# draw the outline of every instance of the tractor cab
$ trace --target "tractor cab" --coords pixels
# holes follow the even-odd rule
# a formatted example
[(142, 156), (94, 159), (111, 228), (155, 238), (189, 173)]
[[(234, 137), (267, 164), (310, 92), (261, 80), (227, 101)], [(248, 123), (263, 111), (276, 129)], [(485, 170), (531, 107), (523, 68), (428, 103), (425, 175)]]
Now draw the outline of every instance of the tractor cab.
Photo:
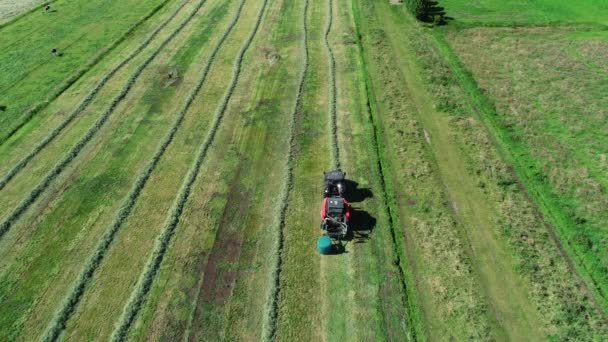
[(344, 197), (346, 191), (345, 180), (345, 173), (339, 169), (331, 171), (324, 173), (324, 185), (323, 196), (328, 197), (335, 196)]

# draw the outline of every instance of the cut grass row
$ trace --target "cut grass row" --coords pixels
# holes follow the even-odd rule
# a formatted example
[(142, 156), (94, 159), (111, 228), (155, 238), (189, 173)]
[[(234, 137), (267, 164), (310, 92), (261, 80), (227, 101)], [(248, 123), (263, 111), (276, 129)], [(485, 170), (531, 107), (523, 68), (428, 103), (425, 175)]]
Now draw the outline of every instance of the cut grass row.
[[(164, 1), (133, 25), (122, 35), (108, 46), (103, 49), (82, 67), (62, 81), (46, 98), (27, 110), (21, 117), (18, 122), (11, 127), (6, 133), (0, 136), (0, 145), (6, 142), (31, 120), (35, 115), (43, 110), (74, 84), (90, 70), (119, 46), (123, 42), (133, 34), (142, 24), (150, 19), (170, 1)], [(38, 151), (48, 144), (76, 116), (86, 107), (104, 84), (120, 69), (143, 50), (162, 28), (177, 15), (178, 12), (186, 5), (187, 1), (183, 1), (175, 11), (145, 39), (143, 43), (130, 55), (102, 78), (95, 86), (74, 112), (58, 127), (27, 156), (22, 159), (0, 181), (0, 191), (6, 184), (6, 183), (36, 155)]]
[(284, 158), (287, 152), (289, 114), (292, 110), (298, 72), (293, 66), (299, 64), (299, 27), (300, 6), (295, 6), (286, 1), (274, 1), (269, 3), (266, 16), (243, 65), (250, 65), (241, 77), (221, 128), (203, 164), (169, 247), (148, 298), (133, 326), (129, 339), (252, 340), (260, 338), (265, 309), (273, 258), (275, 237), (269, 230), (269, 223), (275, 222), (274, 209), (282, 186)]
[(248, 109), (245, 122), (242, 117), (232, 121), (230, 130), (232, 153), (241, 156), (225, 196), (226, 201), (217, 224), (216, 238), (205, 263), (201, 267), (202, 281), (190, 340), (254, 340), (262, 338), (269, 290), (272, 286), (270, 277), (274, 266), (276, 235), (271, 229), (274, 222), (283, 182), (283, 170), (288, 150), (289, 116), (292, 110), (299, 72), (295, 65), (301, 65), (301, 56), (299, 52), (301, 3), (295, 5), (287, 1), (273, 1), (265, 20), (264, 33), (268, 38), (257, 40), (258, 54), (250, 55), (249, 60), (267, 62), (258, 64), (260, 71), (256, 77), (255, 92), (252, 97), (243, 93), (246, 103), (233, 107), (238, 113), (238, 107)]
[[(169, 15), (166, 19), (153, 30), (143, 42), (124, 59), (101, 78), (72, 112), (56, 127), (33, 149), (24, 157), (17, 162), (0, 180), (0, 192), (6, 185), (6, 184), (22, 170), (24, 169), (28, 162), (34, 158), (52, 141), (79, 115), (84, 111), (106, 83), (123, 67), (144, 50), (157, 35), (180, 11), (187, 3), (187, 1), (183, 1), (174, 12)], [(87, 66), (87, 70), (93, 67), (94, 63)], [(60, 94), (57, 94), (53, 99), (57, 98)], [(72, 83), (77, 82), (75, 78)], [(27, 120), (32, 117), (31, 114)], [(68, 85), (64, 90), (69, 87)]]
[(105, 124), (118, 105), (126, 96), (140, 75), (169, 42), (171, 42), (177, 35), (195, 16), (206, 0), (201, 0), (194, 9), (181, 23), (146, 59), (134, 72), (120, 91), (112, 100), (110, 104), (80, 140), (74, 145), (70, 149), (64, 156), (43, 178), (38, 184), (12, 211), (0, 224), (0, 240), (12, 226), (48, 187), (55, 178), (77, 157), (80, 152), (95, 135)]
[[(58, 178), (3, 239), (1, 248), (0, 297), (6, 304), (0, 311), (1, 330), (14, 335), (9, 327), (19, 320), (20, 332), (27, 339), (39, 339), (65, 296), (116, 213), (139, 173), (154, 153), (159, 141), (173, 121), (174, 116), (195, 82), (201, 67), (212, 47), (210, 39), (214, 42), (230, 19), (226, 14), (227, 6), (206, 5), (187, 28), (162, 52), (141, 77), (146, 82), (137, 82), (125, 103), (117, 108), (117, 114), (72, 164)], [(180, 69), (191, 65), (177, 82), (167, 86), (164, 70), (168, 64)], [(182, 126), (195, 127), (190, 114)], [(180, 15), (180, 21), (196, 5), (195, 1), (188, 6), (188, 11)], [(208, 120), (199, 119), (204, 125), (195, 124), (202, 132)], [(76, 319), (75, 314), (68, 324), (67, 334), (71, 333), (69, 328)], [(83, 299), (87, 297), (93, 286), (89, 286)], [(76, 312), (86, 305), (82, 300)], [(196, 99), (196, 107), (200, 107), (201, 99)], [(199, 58), (191, 52), (201, 51)], [(168, 152), (164, 155), (176, 156), (175, 152)], [(216, 25), (220, 19), (222, 27), (218, 29)], [(171, 25), (171, 30), (178, 25), (179, 21)], [(94, 117), (83, 123), (88, 126)], [(217, 82), (212, 71), (213, 85)], [(108, 254), (101, 265), (107, 264)], [(118, 236), (111, 249), (119, 242)], [(207, 1), (216, 5), (217, 0)], [(108, 298), (116, 298), (115, 292)], [(131, 63), (132, 69), (138, 65)], [(89, 283), (97, 285), (97, 280)]]
[[(108, 228), (136, 179), (149, 161), (199, 76), (201, 67), (236, 10), (236, 3), (211, 0), (189, 27), (158, 58), (143, 77), (147, 81), (139, 84), (132, 92), (131, 100), (119, 109), (121, 113), (130, 113), (114, 123), (100, 135), (79, 161), (54, 184), (60, 193), (46, 202), (47, 194), (19, 221), (19, 227), (26, 226), (38, 217), (42, 217), (41, 222), (26, 242), (27, 252), (18, 252), (17, 257), (27, 256), (28, 263), (12, 265), (10, 273), (28, 272), (28, 280), (14, 280), (14, 287), (25, 286), (24, 294), (46, 292), (45, 296), (31, 303), (31, 313), (27, 315), (24, 331), (37, 331), (38, 327), (44, 328), (52, 318), (98, 242)], [(113, 323), (119, 314), (145, 263), (167, 212), (198, 146), (206, 133), (214, 106), (221, 97), (232, 62), (241, 42), (229, 38), (222, 48), (200, 94), (195, 100), (176, 135), (148, 180), (129, 216), (123, 224), (95, 273), (65, 329), (66, 339), (85, 340), (98, 336), (105, 340), (111, 335)], [(44, 285), (33, 286), (29, 280), (46, 274), (49, 265), (62, 265), (60, 274), (47, 274)], [(165, 70), (169, 67), (180, 75), (177, 81), (168, 85)], [(38, 237), (47, 236), (52, 230), (52, 241), (40, 241)], [(46, 258), (37, 250), (44, 250), (54, 258)], [(14, 228), (11, 238), (22, 231)], [(241, 31), (243, 25), (239, 22), (237, 30)]]
[(153, 251), (143, 272), (124, 309), (112, 335), (111, 339), (116, 341), (125, 339), (133, 321), (145, 300), (161, 264), (169, 243), (182, 213), (185, 204), (190, 194), (191, 188), (198, 175), (202, 163), (221, 123), (224, 114), (235, 89), (242, 69), (243, 58), (255, 36), (261, 23), (267, 4), (267, 0), (263, 0), (262, 4), (251, 32), (246, 39), (236, 59), (230, 84), (217, 109), (207, 137), (199, 149), (196, 157), (182, 185), (156, 243)]
[(284, 244), (280, 277), (280, 289), (278, 307), (278, 321), (275, 340), (320, 340), (324, 339), (327, 318), (323, 301), (323, 284), (319, 274), (321, 260), (315, 249), (315, 244), (319, 234), (318, 206), (321, 192), (319, 186), (323, 172), (332, 164), (327, 160), (330, 153), (327, 110), (327, 74), (328, 68), (325, 62), (326, 51), (323, 47), (324, 14), (327, 8), (325, 0), (310, 1), (307, 18), (308, 52), (309, 65), (305, 81), (301, 112), (297, 114), (295, 129), (296, 147), (294, 151), (293, 185), (289, 192), (287, 211), (285, 217)]
[(232, 21), (219, 40), (203, 66), (201, 73), (194, 87), (177, 114), (174, 122), (158, 147), (154, 155), (147, 165), (141, 172), (114, 219), (111, 225), (99, 242), (94, 253), (85, 266), (72, 290), (65, 299), (63, 305), (45, 334), (44, 341), (53, 341), (57, 339), (75, 308), (93, 274), (99, 265), (118, 231), (132, 210), (143, 188), (169, 145), (172, 141), (193, 101), (205, 82), (211, 66), (224, 42), (238, 21), (244, 1), (242, 1)]
[(305, 82), (309, 64), (308, 54), (308, 35), (307, 22), (308, 0), (305, 0), (302, 8), (301, 19), (301, 30), (300, 32), (302, 39), (300, 50), (302, 60), (302, 64), (299, 77), (298, 87), (289, 125), (289, 140), (288, 144), (289, 148), (286, 160), (284, 180), (279, 199), (279, 206), (277, 206), (276, 238), (275, 245), (273, 248), (275, 257), (273, 269), (270, 274), (271, 281), (267, 301), (266, 313), (262, 328), (262, 340), (266, 341), (270, 341), (276, 338), (279, 295), (280, 295), (280, 277), (284, 244), (285, 217), (288, 205), (289, 193), (292, 188), (293, 184), (294, 150), (296, 145), (295, 138), (295, 130), (297, 122), (297, 116), (302, 110), (302, 104), (305, 87)]
[(332, 30), (333, 18), (333, 0), (327, 0), (327, 13), (324, 34), (324, 42), (328, 60), (329, 60), (328, 67), (329, 73), (328, 81), (329, 79), (329, 97), (328, 102), (329, 106), (328, 111), (329, 126), (330, 132), (331, 155), (330, 157), (333, 163), (332, 168), (340, 168), (340, 152), (337, 139), (336, 107), (336, 63), (334, 54), (329, 41), (329, 36)]
[[(345, 251), (340, 257), (332, 259), (321, 257), (319, 273), (323, 302), (323, 314), (327, 317), (341, 317), (337, 319), (331, 319), (326, 322), (323, 333), (327, 336), (340, 340), (363, 339), (365, 335), (374, 336), (378, 330), (386, 330), (374, 324), (370, 324), (375, 320), (371, 319), (366, 323), (358, 320), (375, 314), (378, 316), (378, 305), (368, 305), (361, 307), (353, 295), (343, 296), (345, 292), (354, 293), (360, 296), (359, 289), (351, 290), (347, 284), (353, 285), (358, 281), (358, 277), (372, 279), (365, 279), (369, 283), (375, 283), (372, 270), (357, 272), (355, 265), (359, 255), (354, 254), (354, 248), (349, 248), (346, 242)], [(343, 131), (343, 127), (350, 127), (351, 117), (345, 118), (338, 124), (337, 120), (338, 110), (337, 106), (338, 96), (344, 105), (344, 97), (347, 92), (343, 83), (338, 89), (336, 73), (337, 65), (333, 39), (338, 22), (336, 16), (334, 6), (336, 2), (329, 0), (325, 2), (325, 24), (323, 30), (323, 46), (326, 58), (322, 61), (328, 68), (324, 80), (328, 90), (326, 99), (328, 106), (326, 114), (326, 119), (328, 123), (328, 134), (327, 139), (331, 148), (327, 159), (331, 168), (339, 168), (345, 156), (340, 153), (342, 147), (338, 138), (339, 131)], [(355, 225), (363, 225), (363, 222), (351, 222), (350, 229), (365, 229)], [(352, 180), (354, 175), (349, 168), (348, 175)], [(372, 254), (367, 258), (374, 259), (380, 257)], [(364, 249), (359, 249), (356, 253), (362, 253)], [(370, 302), (375, 298), (371, 297)]]

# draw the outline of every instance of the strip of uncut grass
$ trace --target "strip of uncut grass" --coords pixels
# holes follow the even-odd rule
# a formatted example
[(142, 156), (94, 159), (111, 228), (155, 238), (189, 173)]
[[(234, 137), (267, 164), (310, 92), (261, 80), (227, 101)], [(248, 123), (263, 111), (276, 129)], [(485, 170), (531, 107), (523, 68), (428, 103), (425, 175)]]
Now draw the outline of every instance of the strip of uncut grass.
[[(383, 38), (375, 38), (376, 26), (385, 24), (375, 23), (370, 8), (373, 4), (358, 1), (353, 3), (358, 32), (361, 28), (364, 40), (359, 41), (363, 61), (362, 71), (369, 102), (370, 121), (374, 127), (374, 137), (383, 183), (382, 187), (394, 227), (400, 229), (394, 233), (397, 244), (395, 253), (401, 254), (402, 271), (409, 285), (406, 290), (412, 327), (418, 339), (425, 339), (440, 334), (445, 338), (451, 335), (462, 338), (479, 339), (488, 338), (489, 331), (485, 300), (480, 293), (479, 286), (471, 271), (471, 266), (459, 236), (455, 232), (457, 223), (453, 221), (451, 210), (447, 206), (448, 201), (438, 179), (428, 171), (430, 154), (425, 151), (423, 133), (418, 123), (408, 117), (414, 109), (407, 101), (400, 98), (408, 98), (400, 89), (402, 85), (383, 81), (379, 69), (389, 63), (394, 55), (382, 59), (382, 43), (377, 43)], [(446, 290), (441, 297), (426, 284), (433, 284), (432, 280)], [(386, 73), (391, 74), (391, 67), (384, 67)], [(358, 13), (361, 6), (363, 13)]]
[(205, 81), (213, 62), (223, 43), (238, 21), (244, 2), (242, 1), (232, 21), (217, 43), (204, 65), (200, 76), (195, 86), (178, 113), (169, 131), (157, 149), (152, 159), (142, 171), (134, 184), (109, 228), (101, 239), (94, 252), (81, 273), (75, 285), (64, 301), (63, 305), (45, 333), (44, 341), (55, 341), (64, 328), (67, 321), (75, 309), (96, 269), (101, 263), (115, 236), (130, 213), (147, 181), (169, 145), (172, 141), (185, 115)]
[(302, 103), (305, 81), (309, 63), (308, 56), (308, 46), (307, 23), (308, 0), (305, 0), (302, 11), (301, 18), (302, 22), (301, 31), (302, 36), (301, 51), (303, 62), (300, 73), (299, 84), (289, 126), (289, 149), (285, 167), (285, 178), (282, 190), (279, 199), (280, 206), (277, 207), (276, 240), (274, 267), (270, 275), (271, 279), (267, 302), (266, 313), (262, 328), (263, 330), (262, 340), (267, 341), (274, 340), (276, 336), (278, 309), (278, 305), (280, 290), (280, 277), (284, 239), (285, 217), (287, 209), (289, 193), (292, 187), (293, 179), (294, 149), (296, 145), (294, 132), (296, 124), (296, 117), (299, 111), (302, 111)]
[(174, 39), (177, 35), (194, 17), (206, 0), (201, 0), (196, 7), (191, 13), (148, 57), (134, 72), (118, 94), (113, 99), (110, 105), (93, 125), (89, 129), (86, 133), (66, 154), (61, 161), (56, 164), (45, 176), (42, 180), (17, 206), (0, 224), (0, 240), (12, 226), (21, 216), (36, 200), (50, 184), (68, 165), (71, 161), (75, 159), (80, 152), (95, 135), (105, 124), (118, 105), (126, 96), (135, 82), (144, 70), (168, 43)]
[[(89, 92), (76, 108), (55, 128), (26, 156), (20, 160), (9, 170), (7, 174), (0, 179), (0, 191), (34, 158), (51, 142), (79, 115), (85, 110), (101, 89), (120, 69), (142, 52), (156, 36), (180, 11), (189, 1), (183, 1), (174, 12), (155, 28), (141, 44), (116, 66), (102, 77)], [(87, 65), (90, 68), (94, 65)]]
[(329, 36), (332, 30), (333, 18), (333, 0), (327, 0), (327, 14), (324, 33), (324, 43), (329, 62), (329, 75), (328, 79), (329, 83), (329, 114), (328, 112), (331, 143), (331, 155), (330, 157), (333, 163), (332, 168), (340, 168), (340, 150), (338, 145), (337, 136), (336, 111), (336, 63), (334, 54), (329, 41)]
[[(96, 65), (119, 45), (132, 35), (132, 33), (164, 7), (169, 1), (164, 1), (133, 25), (118, 39), (113, 42), (99, 53), (85, 65), (67, 78), (63, 80), (61, 84), (45, 99), (26, 111), (23, 117), (5, 134), (0, 137), (0, 146), (14, 135), (34, 117), (38, 113), (44, 109), (80, 79), (85, 74)], [(167, 25), (187, 3), (187, 1), (183, 1), (173, 14), (154, 30), (135, 51), (102, 78), (89, 93), (81, 103), (78, 108), (73, 111), (62, 124), (52, 131), (30, 154), (18, 162), (0, 181), (0, 190), (19, 172), (35, 155), (59, 134), (78, 114), (84, 110), (103, 85), (120, 69), (142, 51), (156, 35), (159, 31)]]
[[(353, 203), (352, 238), (346, 245), (347, 253), (335, 258), (326, 258), (329, 303), (328, 307), (329, 317), (344, 317), (344, 323), (335, 318), (328, 326), (331, 338), (354, 340), (406, 340), (412, 338), (412, 327), (403, 275), (395, 261), (400, 256), (396, 253), (392, 229), (394, 224), (386, 206), (379, 164), (373, 133), (364, 79), (359, 68), (363, 66), (354, 28), (356, 24), (352, 19), (352, 1), (335, 1), (334, 6), (334, 24), (332, 44), (337, 62), (336, 67), (338, 140), (342, 165), (347, 171), (350, 179), (357, 181), (359, 190), (351, 189)], [(368, 186), (371, 194), (360, 198), (354, 194), (362, 194)], [(350, 316), (343, 313), (352, 312)]]
[(507, 129), (501, 125), (494, 104), (482, 92), (477, 84), (442, 37), (436, 34), (434, 38), (439, 49), (448, 62), (451, 69), (460, 85), (468, 94), (471, 101), (481, 114), (480, 118), (491, 133), (500, 148), (501, 157), (514, 166), (518, 177), (525, 186), (528, 193), (533, 199), (546, 219), (557, 233), (565, 250), (576, 265), (577, 269), (604, 310), (608, 312), (608, 289), (607, 274), (603, 269), (597, 256), (584, 250), (582, 246), (568, 239), (577, 231), (577, 223), (562, 210), (559, 200), (551, 188), (538, 177), (539, 164), (531, 155), (528, 149), (521, 141), (517, 141)]
[[(470, 259), (476, 276), (487, 299), (497, 333), (512, 339), (532, 338), (536, 340), (546, 338), (547, 330), (547, 322), (531, 299), (530, 294), (533, 288), (529, 281), (517, 271), (515, 262), (505, 241), (495, 234), (499, 228), (494, 219), (497, 213), (495, 204), (486, 199), (483, 192), (477, 185), (476, 176), (468, 174), (464, 160), (466, 156), (453, 141), (452, 131), (445, 114), (440, 112), (433, 106), (434, 100), (420, 76), (425, 74), (415, 65), (416, 57), (408, 38), (404, 37), (404, 33), (416, 29), (418, 24), (406, 12), (386, 4), (378, 4), (376, 8), (377, 20), (376, 42), (378, 55), (396, 70), (395, 78), (402, 80), (397, 84), (408, 91), (404, 97), (413, 103), (410, 119), (415, 121), (426, 143), (425, 148), (429, 155), (427, 168), (428, 172), (437, 175), (437, 180), (445, 189), (444, 194), (451, 216), (460, 224), (452, 224), (466, 244), (464, 250), (466, 258)], [(443, 324), (437, 310), (431, 308), (427, 311), (436, 317), (431, 321), (449, 331), (454, 329)], [(470, 335), (471, 331), (464, 325), (454, 326), (456, 333)], [(423, 225), (413, 220), (414, 229), (422, 229)], [(445, 220), (437, 220), (437, 226), (447, 226)], [(427, 303), (435, 300), (427, 293)], [(454, 276), (462, 277), (463, 272), (454, 272)], [(391, 79), (389, 68), (383, 72)], [(400, 60), (395, 56), (412, 56)], [(428, 331), (432, 335), (435, 329), (431, 327)], [(424, 190), (423, 186), (412, 193)], [(386, 90), (391, 91), (391, 86), (385, 86)], [(397, 155), (400, 151), (390, 151)]]
[[(502, 233), (514, 247), (514, 251), (519, 259), (520, 271), (527, 276), (535, 283), (534, 300), (556, 327), (552, 336), (567, 336), (579, 339), (592, 339), (606, 335), (606, 303), (600, 289), (595, 287), (603, 284), (587, 273), (589, 270), (575, 249), (565, 238), (562, 225), (567, 225), (567, 219), (560, 221), (560, 215), (567, 216), (559, 208), (549, 186), (535, 176), (536, 169), (531, 167), (535, 162), (521, 142), (516, 141), (500, 125), (495, 113), (487, 111), (495, 110), (488, 99), (478, 90), (476, 83), (460, 64), (454, 65), (458, 60), (440, 41), (436, 54), (440, 55), (450, 76), (450, 84), (460, 84), (462, 101), (469, 107), (481, 109), (477, 116), (484, 129), (469, 127), (468, 131), (481, 130), (482, 134), (469, 132), (462, 135), (467, 139), (483, 134), (493, 147), (492, 158), (484, 161), (470, 160), (476, 170), (490, 161), (494, 170), (499, 163), (515, 166), (515, 170), (510, 169), (506, 174), (488, 174), (487, 169), (480, 175), (490, 182), (486, 191), (498, 198), (502, 212), (497, 219), (503, 227)], [(504, 185), (505, 178), (518, 186), (514, 189)], [(484, 146), (476, 142), (473, 146)], [(453, 102), (455, 97), (448, 97)], [(464, 132), (468, 129), (461, 127)]]
[(230, 84), (214, 115), (214, 119), (206, 139), (200, 147), (196, 159), (192, 165), (181, 187), (164, 226), (145, 269), (140, 278), (137, 285), (124, 308), (120, 318), (110, 340), (121, 341), (127, 337), (128, 331), (141, 306), (145, 300), (160, 265), (189, 195), (192, 185), (196, 179), (203, 161), (220, 125), (228, 104), (236, 87), (241, 70), (244, 56), (257, 32), (262, 20), (268, 0), (264, 0), (259, 11), (253, 28), (243, 45), (236, 59)]
[[(501, 158), (514, 166), (518, 177), (544, 216), (546, 221), (550, 223), (563, 248), (574, 263), (578, 272), (584, 279), (594, 296), (605, 312), (608, 312), (608, 274), (606, 270), (605, 255), (602, 251), (601, 230), (589, 228), (588, 222), (575, 214), (587, 204), (583, 195), (579, 197), (558, 190), (554, 182), (546, 179), (546, 171), (542, 168), (543, 161), (535, 158), (534, 147), (529, 146), (529, 142), (520, 127), (507, 127), (493, 100), (485, 93), (441, 33), (434, 33), (435, 43), (448, 63), (460, 87), (466, 91), (471, 103), (480, 113), (479, 117), (490, 132), (499, 148)], [(605, 194), (602, 188), (605, 180), (592, 169), (588, 172), (598, 185), (595, 196), (589, 195), (593, 199), (602, 198)], [(585, 217), (592, 222), (602, 215), (600, 210), (594, 218)], [(583, 160), (578, 165), (584, 167), (587, 162)], [(568, 147), (568, 140), (563, 142)]]

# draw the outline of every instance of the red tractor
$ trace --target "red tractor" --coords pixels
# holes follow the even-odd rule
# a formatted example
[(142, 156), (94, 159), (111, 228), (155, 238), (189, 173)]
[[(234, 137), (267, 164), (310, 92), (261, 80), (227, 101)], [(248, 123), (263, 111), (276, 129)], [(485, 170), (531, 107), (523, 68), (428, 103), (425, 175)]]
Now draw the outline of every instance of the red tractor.
[(322, 254), (326, 254), (331, 251), (332, 247), (331, 239), (334, 239), (339, 241), (345, 238), (347, 234), (351, 211), (349, 203), (344, 196), (346, 192), (345, 173), (339, 169), (324, 173), (324, 182), (323, 199), (321, 209), (321, 229), (323, 229), (325, 234), (318, 242), (318, 249)]

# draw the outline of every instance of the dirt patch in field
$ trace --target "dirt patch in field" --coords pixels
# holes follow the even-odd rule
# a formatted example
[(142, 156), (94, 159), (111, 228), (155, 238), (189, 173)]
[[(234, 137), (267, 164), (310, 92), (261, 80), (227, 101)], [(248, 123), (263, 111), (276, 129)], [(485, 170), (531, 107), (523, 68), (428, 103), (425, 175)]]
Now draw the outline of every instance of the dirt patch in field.
[(266, 63), (272, 66), (273, 65), (277, 63), (280, 59), (280, 56), (276, 48), (272, 47), (264, 47), (261, 52)]
[[(216, 240), (208, 258), (201, 268), (204, 277), (194, 316), (194, 322), (200, 322), (205, 312), (210, 306), (219, 307), (223, 306), (231, 294), (236, 280), (240, 273), (237, 268), (242, 245), (240, 226), (236, 222), (245, 215), (249, 206), (251, 196), (249, 192), (243, 190), (239, 181), (241, 172), (245, 163), (242, 162), (233, 179), (227, 195), (227, 201), (221, 219), (218, 224)], [(190, 340), (197, 340), (200, 325), (194, 323)]]
[(179, 73), (179, 69), (175, 66), (166, 66), (159, 68), (158, 77), (160, 81), (164, 88), (178, 85), (181, 81), (183, 77)]

